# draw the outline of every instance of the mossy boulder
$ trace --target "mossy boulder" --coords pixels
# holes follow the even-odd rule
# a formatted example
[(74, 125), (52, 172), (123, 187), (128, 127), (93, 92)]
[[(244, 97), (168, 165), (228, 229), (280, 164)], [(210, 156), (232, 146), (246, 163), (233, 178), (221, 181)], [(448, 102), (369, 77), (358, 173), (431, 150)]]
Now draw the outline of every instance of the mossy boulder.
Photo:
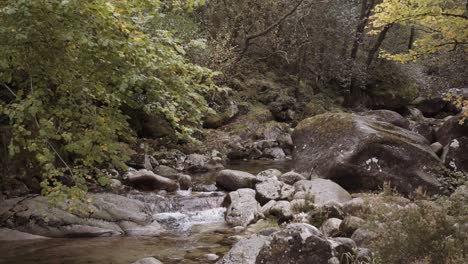
[(436, 171), (441, 168), (442, 164), (438, 157), (431, 149), (426, 139), (415, 133), (385, 122), (380, 121), (367, 117), (344, 113), (329, 113), (306, 119), (299, 123), (293, 134), (293, 139), (295, 147), (293, 154), (295, 170), (306, 176), (315, 174), (323, 178), (327, 178), (336, 182), (346, 189), (351, 190), (374, 190), (380, 188), (384, 182), (389, 182), (401, 192), (407, 194), (413, 192), (416, 188), (421, 187), (431, 193), (438, 192), (439, 182), (436, 176)]

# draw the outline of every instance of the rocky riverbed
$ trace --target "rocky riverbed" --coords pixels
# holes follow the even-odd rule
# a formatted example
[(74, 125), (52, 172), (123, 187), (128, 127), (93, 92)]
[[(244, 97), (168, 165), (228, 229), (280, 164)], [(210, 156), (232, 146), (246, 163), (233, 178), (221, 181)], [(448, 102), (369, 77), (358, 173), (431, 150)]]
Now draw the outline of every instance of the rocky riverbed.
[[(465, 150), (467, 146), (464, 130), (452, 124), (460, 117), (447, 118), (437, 129), (437, 141), (433, 143), (411, 127), (411, 120), (391, 111), (370, 111), (362, 114), (330, 113), (306, 119), (298, 124), (292, 135), (294, 143), (293, 159), (262, 161), (239, 161), (223, 165), (215, 152), (210, 155), (176, 153), (169, 159), (157, 159), (148, 155), (140, 155), (128, 172), (113, 175), (111, 190), (104, 192), (92, 192), (83, 210), (70, 212), (64, 204), (50, 206), (46, 198), (35, 195), (22, 196), (2, 201), (0, 205), (0, 263), (193, 263), (244, 264), (265, 263), (275, 264), (328, 263), (372, 263), (375, 251), (384, 246), (386, 250), (408, 250), (426, 243), (427, 233), (435, 232), (432, 237), (440, 238), (439, 243), (458, 253), (467, 233), (466, 210), (468, 191), (466, 185)], [(395, 235), (401, 232), (411, 237), (417, 243), (398, 249), (401, 239)], [(387, 256), (394, 263), (399, 263), (398, 254)], [(442, 146), (442, 150), (436, 148), (437, 143)]]

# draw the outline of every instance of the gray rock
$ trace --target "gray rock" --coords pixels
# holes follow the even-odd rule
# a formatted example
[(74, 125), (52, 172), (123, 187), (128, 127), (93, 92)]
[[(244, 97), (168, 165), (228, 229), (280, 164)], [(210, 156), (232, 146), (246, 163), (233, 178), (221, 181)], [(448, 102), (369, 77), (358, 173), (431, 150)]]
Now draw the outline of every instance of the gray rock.
[(254, 235), (247, 238), (244, 238), (237, 242), (225, 256), (215, 264), (255, 264), (258, 255), (260, 251), (268, 242), (270, 238), (263, 236)]
[(301, 180), (306, 180), (306, 178), (302, 175), (294, 171), (290, 171), (279, 176), (278, 179), (283, 182), (290, 185), (295, 185), (293, 184)]
[(120, 180), (115, 179), (111, 179), (110, 187), (113, 189), (118, 189), (122, 188), (122, 184)]
[(177, 182), (165, 177), (156, 174), (151, 171), (144, 169), (135, 172), (127, 173), (127, 180), (129, 184), (138, 189), (143, 190), (163, 190), (173, 192), (179, 189)]
[(455, 139), (466, 136), (468, 135), (468, 125), (460, 125), (459, 123), (462, 118), (462, 114), (451, 118), (445, 122), (443, 124), (437, 131), (436, 134), (437, 141), (441, 143), (441, 144), (445, 146), (449, 144)]
[(260, 203), (264, 204), (271, 200), (287, 200), (293, 195), (294, 191), (294, 187), (283, 182), (274, 179), (270, 179), (256, 184), (255, 186), (257, 193), (257, 198)]
[(468, 174), (468, 133), (467, 136), (462, 137), (454, 139), (445, 147), (442, 157), (446, 166), (451, 169), (455, 171), (461, 171)]
[(0, 204), (0, 221), (5, 227), (32, 234), (49, 237), (93, 237), (123, 235), (158, 235), (166, 231), (156, 222), (152, 222), (151, 215), (145, 204), (139, 201), (122, 196), (108, 193), (100, 194), (88, 194), (91, 201), (90, 205), (84, 204), (85, 208), (89, 208), (93, 213), (92, 214), (77, 212), (73, 214), (59, 206), (55, 207), (49, 205), (47, 198), (39, 196), (35, 197), (10, 199), (5, 201)]
[(261, 156), (271, 159), (278, 160), (282, 160), (286, 158), (286, 155), (283, 149), (279, 147), (274, 147), (276, 148), (268, 148), (263, 150), (263, 155)]
[[(317, 206), (323, 205), (329, 202), (334, 202), (343, 203), (347, 201), (351, 200), (351, 195), (347, 191), (337, 184), (329, 180), (323, 179), (314, 179), (310, 181), (308, 180), (303, 180), (299, 181), (294, 184), (295, 193), (302, 192), (309, 195), (313, 197), (314, 201), (314, 204), (319, 205)], [(301, 198), (299, 197), (293, 196), (296, 198)]]
[(360, 263), (372, 263), (373, 257), (373, 255), (370, 249), (366, 248), (358, 248), (357, 251), (356, 256), (356, 260)]
[(339, 235), (341, 233), (340, 232), (339, 228), (342, 221), (341, 219), (335, 218), (329, 218), (324, 222), (320, 228), (321, 232), (325, 235), (329, 237), (335, 237)]
[(344, 237), (339, 237), (331, 239), (333, 249), (337, 252), (338, 259), (345, 260), (347, 255), (354, 253), (357, 248), (356, 244), (352, 239)]
[(132, 263), (133, 264), (162, 264), (162, 262), (161, 262), (155, 258), (153, 257), (146, 257), (148, 258), (144, 258)]
[(231, 192), (226, 196), (226, 201), (229, 205), (227, 209), (225, 218), (227, 223), (234, 226), (246, 226), (258, 219), (260, 215), (260, 207), (259, 203), (255, 200), (255, 191), (251, 189), (239, 189), (236, 191)]
[(443, 147), (441, 143), (437, 142), (430, 144), (431, 149), (438, 155), (442, 154)]
[(351, 237), (351, 239), (352, 239), (356, 242), (357, 246), (362, 247), (366, 247), (370, 246), (371, 242), (378, 237), (377, 233), (374, 232), (365, 228), (357, 228), (359, 229), (355, 230)]
[(205, 172), (213, 170), (223, 169), (224, 167), (219, 161), (215, 161), (213, 160), (209, 157), (205, 155), (199, 154), (189, 154), (184, 161), (185, 169), (191, 172)]
[(171, 179), (176, 180), (178, 176), (178, 171), (168, 166), (164, 165), (159, 165), (161, 166), (157, 166), (154, 170), (155, 173), (164, 177), (170, 178)]
[(314, 227), (310, 225), (302, 223), (293, 223), (288, 225), (285, 229), (275, 233), (271, 236), (272, 240), (261, 249), (256, 261), (257, 264), (299, 264), (322, 263), (328, 263), (328, 260), (334, 257), (335, 253), (331, 242), (324, 238), (322, 234)]
[(131, 157), (131, 159), (128, 163), (129, 166), (137, 169), (141, 169), (152, 170), (157, 166), (159, 165), (158, 161), (152, 156), (145, 154), (136, 154)]
[(384, 182), (389, 182), (404, 194), (408, 194), (421, 187), (429, 193), (440, 193), (437, 169), (442, 165), (440, 160), (431, 149), (426, 139), (418, 134), (385, 122), (377, 121), (371, 118), (347, 113), (327, 113), (303, 120), (296, 127), (293, 133), (293, 139), (295, 146), (293, 157), (296, 170), (306, 175), (312, 171), (316, 172), (321, 177), (333, 180), (348, 190), (375, 190), (381, 187)]
[(183, 174), (179, 174), (178, 178), (178, 182), (181, 190), (190, 190), (188, 189), (192, 188), (192, 181), (191, 176)]
[(346, 216), (341, 223), (339, 228), (342, 235), (349, 237), (351, 237), (353, 233), (365, 223), (366, 222), (362, 219), (358, 217), (352, 216)]
[(276, 169), (270, 169), (262, 171), (256, 175), (257, 180), (262, 181), (268, 180), (271, 179), (277, 180), (278, 178), (282, 173), (282, 172)]
[(287, 221), (292, 219), (293, 215), (290, 204), (288, 201), (276, 201), (271, 207), (268, 211), (267, 211), (265, 216), (269, 215), (273, 216), (277, 218), (281, 221)]
[(218, 259), (219, 257), (218, 255), (210, 253), (211, 254), (205, 254), (204, 257), (209, 261), (214, 261)]
[(240, 171), (234, 170), (221, 170), (218, 174), (216, 181), (216, 185), (228, 191), (234, 191), (238, 189), (245, 188), (253, 188), (257, 180), (255, 176), (247, 172)]

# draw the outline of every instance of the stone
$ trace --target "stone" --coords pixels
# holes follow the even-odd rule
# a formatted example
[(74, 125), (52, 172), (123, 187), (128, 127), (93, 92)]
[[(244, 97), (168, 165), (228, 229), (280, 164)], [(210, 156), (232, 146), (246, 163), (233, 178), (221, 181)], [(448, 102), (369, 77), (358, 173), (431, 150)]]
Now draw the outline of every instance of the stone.
[(441, 143), (437, 142), (433, 143), (430, 146), (434, 153), (438, 154), (436, 155), (441, 155), (443, 150), (443, 147)]
[(206, 260), (210, 261), (214, 261), (220, 258), (219, 257), (219, 256), (215, 254), (211, 253), (210, 254), (206, 254), (203, 256), (207, 259)]
[(216, 181), (216, 185), (228, 191), (234, 191), (241, 188), (254, 188), (256, 182), (258, 181), (255, 176), (247, 172), (240, 171), (234, 170), (221, 170), (218, 174)]
[(331, 240), (333, 249), (335, 250), (339, 259), (344, 260), (345, 260), (347, 255), (353, 254), (357, 248), (356, 244), (352, 239), (344, 237), (337, 237), (332, 239)]
[(378, 237), (378, 234), (368, 229), (362, 227), (357, 229), (352, 233), (351, 239), (355, 241), (358, 247), (365, 247), (370, 246), (371, 242)]
[(446, 166), (452, 170), (456, 171), (460, 171), (468, 174), (468, 135), (463, 137), (452, 140), (444, 149), (443, 153), (442, 158)]
[(168, 166), (164, 165), (157, 166), (154, 170), (155, 173), (164, 177), (166, 177), (174, 180), (177, 179), (179, 172), (176, 170)]
[[(332, 201), (334, 202), (343, 203), (347, 201), (351, 200), (351, 195), (347, 191), (337, 184), (330, 180), (324, 179), (315, 179), (311, 180), (303, 180), (299, 181), (294, 184), (295, 191), (296, 195), (299, 192), (303, 192), (307, 195), (312, 196), (314, 204), (320, 206)], [(295, 199), (300, 197), (295, 197)]]
[(301, 180), (306, 180), (306, 178), (302, 175), (301, 174), (294, 171), (290, 171), (279, 176), (278, 179), (283, 182), (290, 185), (295, 185), (293, 184)]
[(283, 182), (274, 179), (270, 179), (256, 184), (255, 187), (257, 193), (256, 197), (261, 204), (264, 204), (271, 200), (287, 200), (293, 195), (294, 191), (294, 187)]
[(127, 180), (130, 185), (138, 189), (147, 191), (152, 190), (164, 190), (169, 192), (173, 192), (179, 189), (178, 183), (170, 179), (156, 174), (150, 171), (143, 169), (138, 171), (127, 174)]
[(145, 154), (135, 154), (134, 156), (133, 154), (128, 164), (129, 166), (134, 168), (137, 169), (141, 169), (152, 170), (157, 166), (159, 165), (158, 161), (152, 156)]
[(191, 176), (183, 174), (179, 174), (178, 178), (178, 182), (181, 190), (190, 190), (188, 189), (192, 188), (192, 181)]
[(282, 173), (282, 172), (276, 169), (270, 169), (259, 172), (256, 176), (257, 180), (262, 181), (268, 180), (269, 179), (273, 179), (277, 180), (278, 178)]
[(450, 144), (453, 140), (464, 136), (468, 136), (468, 125), (460, 125), (459, 123), (462, 118), (462, 114), (451, 118), (443, 123), (441, 127), (437, 130), (436, 135), (437, 141), (441, 143), (444, 146)]
[(293, 218), (293, 214), (291, 208), (290, 202), (286, 201), (276, 201), (266, 213), (265, 216), (269, 216), (270, 215), (276, 217), (281, 222), (288, 221), (292, 219)]
[(162, 262), (161, 262), (155, 258), (153, 257), (146, 257), (148, 258), (144, 258), (132, 263), (133, 264), (162, 264)]
[(335, 218), (329, 218), (324, 222), (320, 228), (321, 232), (326, 236), (330, 237), (334, 237), (339, 236), (340, 232), (339, 228), (342, 221), (341, 219)]
[(259, 253), (255, 263), (260, 264), (299, 264), (322, 263), (328, 263), (329, 259), (333, 258), (335, 254), (332, 243), (325, 238), (314, 226), (302, 223), (293, 223), (286, 226), (286, 228), (271, 235), (271, 241), (263, 246)]
[(303, 120), (296, 127), (293, 133), (293, 139), (295, 146), (293, 157), (295, 164), (295, 170), (306, 175), (315, 172), (322, 178), (330, 179), (348, 190), (378, 190), (384, 182), (388, 182), (403, 194), (408, 194), (420, 187), (429, 194), (440, 192), (440, 184), (437, 171), (442, 167), (441, 161), (429, 146), (427, 140), (420, 135), (385, 122), (377, 121), (371, 118), (347, 113), (327, 113)]
[(358, 261), (360, 263), (372, 263), (373, 257), (372, 251), (370, 249), (366, 248), (358, 248), (357, 250), (356, 257), (356, 261)]
[(224, 167), (220, 162), (212, 160), (209, 156), (204, 155), (200, 154), (191, 154), (186, 157), (186, 158), (184, 162), (184, 169), (193, 173), (198, 172), (207, 172), (209, 171), (223, 169)]
[(339, 229), (341, 233), (341, 234), (347, 237), (351, 237), (355, 231), (363, 225), (365, 224), (365, 221), (362, 219), (358, 217), (352, 216), (346, 216), (341, 223)]
[(252, 236), (242, 239), (236, 243), (224, 257), (219, 260), (216, 264), (255, 264), (258, 255), (261, 249), (267, 244), (270, 239), (269, 237), (256, 235), (252, 235)]
[(110, 186), (113, 189), (120, 189), (122, 188), (122, 184), (120, 180), (115, 179), (111, 179)]
[(236, 191), (231, 192), (227, 195), (225, 203), (229, 204), (227, 208), (226, 214), (225, 218), (227, 223), (233, 226), (246, 226), (252, 223), (257, 220), (260, 216), (260, 207), (259, 203), (255, 200), (255, 190), (244, 188), (246, 189), (239, 189)]
[(269, 159), (280, 160), (282, 160), (286, 158), (286, 155), (283, 149), (279, 147), (274, 147), (276, 148), (268, 148), (263, 150), (263, 154), (262, 156)]
[(75, 212), (74, 215), (60, 205), (56, 207), (50, 205), (46, 197), (39, 196), (33, 197), (25, 197), (6, 200), (0, 204), (0, 221), (4, 227), (36, 235), (48, 237), (97, 237), (123, 235), (158, 235), (166, 231), (157, 222), (153, 222), (151, 213), (143, 202), (119, 195), (108, 193), (101, 193), (97, 194), (87, 194), (91, 202), (85, 206), (93, 211), (92, 218), (86, 213)]
[(448, 101), (444, 100), (444, 98), (440, 97), (436, 97), (434, 98), (421, 98), (417, 100), (416, 104), (416, 108), (421, 111), (424, 116), (427, 117), (434, 117), (445, 109), (449, 103)]

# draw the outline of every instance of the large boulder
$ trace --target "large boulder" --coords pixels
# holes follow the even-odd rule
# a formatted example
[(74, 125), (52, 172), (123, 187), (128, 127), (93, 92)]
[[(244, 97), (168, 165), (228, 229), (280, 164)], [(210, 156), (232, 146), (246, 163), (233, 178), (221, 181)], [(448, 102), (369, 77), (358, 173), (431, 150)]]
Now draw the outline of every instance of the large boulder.
[(144, 169), (141, 170), (128, 172), (126, 176), (128, 183), (138, 189), (143, 190), (165, 190), (171, 192), (178, 190), (179, 186), (177, 182), (165, 177), (156, 174), (151, 171)]
[(286, 200), (292, 196), (294, 192), (294, 187), (278, 180), (274, 179), (269, 179), (262, 182), (256, 184), (255, 189), (256, 187), (258, 201), (263, 204), (264, 204), (271, 200)]
[(385, 122), (377, 121), (371, 118), (345, 113), (328, 113), (306, 119), (299, 123), (293, 134), (293, 138), (295, 145), (294, 155), (295, 169), (305, 175), (316, 174), (332, 180), (347, 189), (352, 190), (375, 190), (382, 186), (384, 182), (388, 182), (402, 193), (410, 193), (420, 186), (430, 193), (437, 192), (440, 184), (436, 176), (436, 172), (442, 165), (440, 160), (431, 149), (426, 139), (415, 133)]
[(234, 170), (221, 170), (218, 174), (216, 181), (216, 185), (228, 191), (234, 191), (238, 189), (245, 188), (253, 188), (257, 180), (255, 176), (247, 172), (240, 171)]
[(464, 136), (468, 136), (468, 124), (466, 124), (466, 123), (462, 125), (460, 123), (461, 118), (462, 120), (462, 116), (456, 116), (451, 118), (444, 122), (442, 126), (437, 130), (436, 135), (437, 141), (441, 143), (441, 144), (445, 146), (450, 143), (451, 143), (453, 139), (456, 139)]
[(255, 198), (255, 191), (251, 189), (245, 189), (239, 189), (235, 191), (229, 193), (226, 198), (225, 204), (229, 204), (227, 208), (226, 214), (225, 218), (227, 223), (233, 226), (246, 226), (253, 222), (259, 218), (261, 209), (259, 204)]
[(468, 134), (467, 136), (461, 137), (453, 140), (445, 147), (443, 155), (443, 159), (447, 167), (455, 171), (460, 171), (468, 173)]
[(165, 231), (157, 222), (152, 221), (151, 213), (147, 211), (147, 207), (143, 202), (118, 195), (106, 193), (102, 194), (89, 194), (90, 204), (83, 204), (84, 211), (78, 210), (73, 213), (67, 210), (60, 205), (56, 206), (51, 206), (47, 198), (40, 196), (24, 198), (17, 198), (4, 201), (0, 205), (0, 221), (4, 227), (24, 232), (47, 237), (93, 237), (123, 235), (158, 235)]
[(235, 244), (231, 249), (223, 258), (216, 262), (216, 264), (255, 264), (258, 255), (261, 249), (267, 244), (270, 239), (269, 237), (258, 235), (254, 235), (242, 239)]
[(256, 260), (256, 264), (299, 264), (322, 263), (326, 263), (335, 256), (335, 252), (330, 241), (329, 241), (313, 226), (303, 223), (291, 223), (284, 229), (273, 234), (270, 243), (264, 245), (259, 254)]
[[(313, 198), (313, 203), (318, 206), (324, 205), (330, 202), (343, 203), (348, 201), (352, 198), (350, 194), (344, 189), (340, 186), (330, 180), (324, 179), (314, 179), (312, 180), (303, 180), (299, 181), (294, 184), (295, 192), (295, 198), (305, 198), (309, 197)], [(299, 197), (303, 195), (305, 197)]]

